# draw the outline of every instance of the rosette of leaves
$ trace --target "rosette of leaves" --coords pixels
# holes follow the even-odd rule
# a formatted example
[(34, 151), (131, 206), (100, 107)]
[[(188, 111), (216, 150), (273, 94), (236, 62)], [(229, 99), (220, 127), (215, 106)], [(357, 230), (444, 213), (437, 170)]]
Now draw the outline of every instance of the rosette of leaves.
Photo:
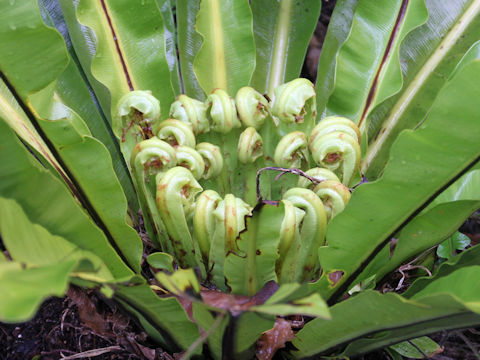
[[(320, 1), (209, 0), (179, 1), (130, 0), (74, 1), (0, 0), (0, 230), (2, 237), (0, 259), (0, 320), (14, 322), (30, 318), (46, 296), (63, 294), (69, 284), (94, 289), (115, 300), (139, 320), (152, 339), (172, 352), (215, 358), (270, 358), (287, 343), (283, 356), (302, 358), (312, 356), (349, 357), (400, 343), (386, 350), (399, 353), (408, 338), (416, 345), (428, 343), (423, 336), (438, 330), (480, 325), (478, 286), (470, 280), (479, 277), (478, 245), (460, 252), (439, 266), (434, 258), (437, 245), (448, 239), (480, 204), (478, 189), (478, 110), (480, 62), (478, 39), (480, 1), (338, 0), (322, 48), (315, 88), (299, 76), (307, 46), (320, 14)], [(433, 275), (413, 281), (414, 277), (426, 269)], [(147, 260), (153, 273), (140, 270)], [(402, 278), (392, 285), (393, 273)]]

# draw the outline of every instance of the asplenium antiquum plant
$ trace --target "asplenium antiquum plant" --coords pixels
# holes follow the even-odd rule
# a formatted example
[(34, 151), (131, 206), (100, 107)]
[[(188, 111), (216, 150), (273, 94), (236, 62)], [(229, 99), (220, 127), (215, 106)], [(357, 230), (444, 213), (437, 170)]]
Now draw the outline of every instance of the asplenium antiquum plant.
[[(480, 0), (432, 0), (338, 0), (324, 41), (315, 85), (299, 76), (307, 47), (320, 13), (320, 1), (177, 0), (0, 1), (0, 230), (4, 252), (0, 253), (0, 320), (17, 321), (29, 319), (44, 297), (63, 294), (69, 284), (95, 289), (118, 302), (136, 318), (155, 342), (186, 357), (270, 359), (281, 348), (278, 356), (303, 358), (316, 355), (344, 358), (383, 348), (395, 357), (437, 350), (434, 342), (422, 336), (443, 329), (480, 325), (479, 249), (476, 245), (438, 266), (434, 258), (437, 245), (449, 237), (480, 204), (479, 182), (480, 128), (478, 100), (480, 93)], [(411, 269), (432, 275), (412, 282)], [(404, 274), (391, 286), (394, 273)]]

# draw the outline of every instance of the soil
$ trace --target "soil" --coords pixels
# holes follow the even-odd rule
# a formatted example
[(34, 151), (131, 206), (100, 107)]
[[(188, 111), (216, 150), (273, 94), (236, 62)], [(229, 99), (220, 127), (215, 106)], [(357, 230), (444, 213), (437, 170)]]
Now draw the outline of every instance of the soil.
[[(175, 359), (175, 355), (169, 354), (156, 346), (137, 323), (114, 304), (92, 292), (88, 292), (72, 287), (64, 299), (52, 298), (44, 302), (37, 314), (31, 321), (20, 324), (0, 324), (0, 360), (49, 359), (113, 359), (117, 360), (130, 359)], [(465, 329), (454, 331), (437, 333), (430, 336), (442, 347), (443, 351), (431, 358), (435, 360), (472, 360), (479, 359), (480, 342), (480, 329)], [(319, 54), (336, 0), (322, 0), (322, 12), (312, 40), (309, 47), (301, 76), (315, 81)], [(480, 242), (480, 214), (476, 212), (460, 229), (471, 237), (473, 245)], [(355, 358), (359, 360), (376, 360), (391, 359), (384, 352), (378, 351)]]

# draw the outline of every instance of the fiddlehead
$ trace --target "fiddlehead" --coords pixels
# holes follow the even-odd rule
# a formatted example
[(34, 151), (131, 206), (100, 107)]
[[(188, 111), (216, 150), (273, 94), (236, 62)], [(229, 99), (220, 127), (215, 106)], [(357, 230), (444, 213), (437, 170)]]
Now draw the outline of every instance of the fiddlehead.
[(156, 183), (161, 176), (170, 168), (176, 165), (177, 160), (174, 148), (167, 143), (155, 137), (138, 143), (133, 149), (130, 164), (133, 174), (133, 180), (139, 196), (139, 200), (143, 215), (145, 227), (155, 245), (165, 251), (170, 249), (165, 241), (166, 233), (164, 226), (155, 203)]
[(263, 156), (263, 146), (262, 137), (258, 133), (254, 127), (249, 127), (241, 133), (238, 144), (238, 160), (244, 164), (251, 163), (255, 162), (259, 157)]
[(299, 229), (300, 237), (300, 247), (296, 264), (295, 281), (302, 281), (310, 279), (318, 268), (318, 248), (324, 244), (327, 220), (326, 212), (321, 200), (313, 191), (302, 188), (292, 188), (284, 194), (283, 199), (291, 202), (296, 207), (304, 211), (305, 213), (303, 220), (300, 225)]
[(335, 116), (326, 118), (319, 123), (312, 131), (309, 141), (309, 147), (313, 158), (317, 165), (323, 166), (333, 171), (336, 171), (342, 174), (342, 180), (343, 184), (348, 185), (359, 167), (361, 157), (360, 140), (360, 132), (355, 123), (345, 118)]
[[(298, 78), (282, 85), (274, 90), (275, 95), (272, 108), (272, 113), (280, 122), (280, 124), (291, 125), (297, 125), (295, 128), (303, 131), (308, 134), (314, 125), (316, 114), (316, 100), (315, 89), (312, 83), (308, 79)], [(283, 127), (286, 129), (289, 127)]]
[(168, 119), (158, 124), (157, 135), (158, 138), (167, 142), (174, 147), (179, 145), (194, 148), (196, 143), (195, 136), (191, 128), (190, 124), (174, 119)]
[(270, 106), (268, 100), (261, 94), (252, 88), (250, 87), (242, 87), (237, 93), (235, 99), (238, 115), (242, 123), (248, 127), (252, 127), (258, 130), (270, 115)]
[(216, 191), (210, 190), (206, 190), (198, 196), (196, 203), (193, 217), (194, 237), (195, 241), (197, 241), (203, 258), (204, 264), (208, 264), (208, 258), (210, 250), (210, 242), (214, 235), (215, 227), (215, 218), (213, 214), (219, 203), (222, 200), (220, 196)]
[(173, 102), (170, 108), (170, 116), (175, 119), (181, 120), (183, 122), (188, 123), (192, 125), (193, 132), (197, 135), (202, 134), (210, 130), (210, 124), (207, 117), (206, 112), (207, 108), (205, 103), (191, 98), (183, 94), (178, 96), (177, 100)]
[(277, 166), (287, 168), (301, 168), (307, 164), (308, 164), (308, 153), (307, 146), (308, 144), (306, 135), (302, 132), (298, 131), (294, 131), (284, 136), (277, 145), (274, 155), (274, 160)]
[(205, 166), (205, 170), (203, 174), (203, 179), (209, 179), (217, 177), (221, 172), (223, 168), (224, 164), (223, 157), (221, 151), (219, 147), (209, 143), (204, 142), (197, 144), (196, 149), (203, 159)]
[(199, 261), (200, 254), (195, 245), (191, 236), (187, 220), (192, 215), (194, 208), (195, 195), (203, 190), (190, 171), (183, 167), (176, 166), (168, 170), (157, 183), (156, 201), (159, 212), (168, 232), (171, 246), (174, 250), (176, 258), (179, 262), (180, 266), (184, 268), (189, 267), (197, 267), (201, 261)]
[(148, 91), (144, 91), (139, 90), (133, 91), (126, 94), (120, 99), (116, 109), (116, 113), (113, 120), (113, 127), (116, 134), (121, 140), (120, 145), (125, 159), (129, 164), (132, 148), (139, 142), (153, 136), (153, 131), (160, 119), (160, 102)]
[(194, 149), (190, 147), (184, 146), (178, 146), (174, 149), (176, 150), (177, 165), (184, 167), (190, 170), (197, 181), (204, 175), (205, 169), (205, 164), (203, 159), (201, 155)]
[(296, 270), (296, 266), (300, 248), (300, 239), (299, 228), (306, 212), (295, 206), (289, 200), (282, 200), (285, 207), (285, 215), (282, 223), (280, 232), (281, 236), (278, 248), (279, 257), (276, 263), (276, 272), (279, 284), (294, 282)]
[(207, 117), (211, 119), (211, 126), (214, 131), (224, 134), (228, 133), (235, 128), (239, 128), (241, 124), (237, 117), (237, 113), (234, 100), (229, 96), (227, 92), (221, 89), (215, 89), (207, 98), (206, 102), (207, 106)]
[(216, 285), (225, 290), (224, 269), (225, 256), (231, 251), (236, 252), (237, 250), (236, 240), (240, 232), (245, 229), (245, 216), (250, 214), (252, 208), (246, 203), (242, 199), (238, 198), (231, 194), (227, 194), (223, 200), (219, 202), (217, 207), (213, 213), (215, 217), (215, 231), (210, 248), (209, 261), (208, 269), (211, 270), (211, 275)]
[(341, 132), (349, 135), (353, 138), (360, 144), (361, 140), (361, 134), (359, 129), (356, 124), (352, 121), (346, 118), (338, 116), (329, 116), (321, 120), (313, 129), (310, 134), (309, 139), (309, 143), (314, 143), (318, 137), (319, 138), (324, 135), (334, 132)]
[(142, 130), (146, 138), (147, 137), (151, 137), (153, 127), (160, 118), (160, 102), (148, 91), (135, 90), (125, 94), (119, 101), (117, 107), (117, 111), (115, 123), (115, 128), (126, 131), (133, 126), (138, 125)]
[(314, 142), (310, 144), (310, 148), (313, 158), (317, 165), (323, 166), (333, 171), (341, 174), (342, 178), (342, 183), (349, 185), (353, 177), (359, 166), (361, 154), (360, 145), (354, 138), (347, 134), (342, 132), (332, 132), (317, 138), (316, 137)]
[[(321, 182), (327, 180), (332, 180), (340, 182), (337, 176), (331, 171), (325, 168), (316, 167), (306, 171), (305, 174)], [(312, 190), (317, 184), (311, 181), (305, 177), (299, 177), (297, 184), (297, 187), (306, 188)]]
[(316, 185), (313, 190), (322, 201), (325, 207), (326, 212), (328, 221), (330, 220), (344, 209), (346, 205), (350, 199), (351, 195), (350, 190), (346, 186), (339, 182), (334, 180), (326, 180)]

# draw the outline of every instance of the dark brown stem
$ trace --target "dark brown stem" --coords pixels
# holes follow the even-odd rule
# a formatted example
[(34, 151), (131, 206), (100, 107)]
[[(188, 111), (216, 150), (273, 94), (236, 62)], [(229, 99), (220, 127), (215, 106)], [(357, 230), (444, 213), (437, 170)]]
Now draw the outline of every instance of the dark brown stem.
[(276, 176), (274, 180), (276, 181), (282, 176), (287, 173), (289, 173), (304, 177), (311, 181), (315, 185), (320, 183), (324, 181), (310, 176), (300, 169), (294, 168), (270, 167), (265, 167), (258, 170), (256, 177), (256, 186), (257, 202), (261, 203), (274, 205), (278, 205), (279, 201), (271, 200), (266, 200), (262, 199), (261, 195), (260, 182), (260, 177), (261, 173), (268, 170), (281, 172)]

